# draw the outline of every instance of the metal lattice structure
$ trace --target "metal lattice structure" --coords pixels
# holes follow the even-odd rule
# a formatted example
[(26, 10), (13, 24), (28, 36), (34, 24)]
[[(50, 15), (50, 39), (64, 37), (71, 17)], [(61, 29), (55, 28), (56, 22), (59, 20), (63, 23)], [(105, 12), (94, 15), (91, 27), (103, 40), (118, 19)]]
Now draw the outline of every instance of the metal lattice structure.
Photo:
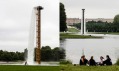
[(41, 62), (41, 51), (40, 53), (41, 45), (41, 10), (44, 9), (40, 6), (36, 7), (35, 6), (36, 12), (36, 43), (35, 56), (35, 60), (39, 65)]

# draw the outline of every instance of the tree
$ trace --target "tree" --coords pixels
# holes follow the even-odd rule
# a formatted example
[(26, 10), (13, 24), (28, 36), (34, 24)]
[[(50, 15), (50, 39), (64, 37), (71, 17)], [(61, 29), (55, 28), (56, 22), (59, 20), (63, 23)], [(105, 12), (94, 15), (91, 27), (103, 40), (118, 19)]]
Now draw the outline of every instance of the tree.
[(50, 61), (52, 57), (52, 51), (50, 47), (48, 46), (44, 46), (46, 47), (42, 47), (41, 50), (41, 60), (44, 61)]
[(2, 56), (2, 60), (5, 61), (9, 62), (10, 61), (13, 59), (11, 58), (12, 56), (9, 52), (5, 51), (4, 52), (1, 56)]
[(15, 60), (19, 60), (19, 57), (17, 53), (16, 52), (13, 56), (14, 61)]
[(65, 53), (65, 49), (61, 48), (60, 49), (60, 54), (59, 52), (60, 58), (61, 59), (65, 59), (66, 55)]
[(60, 60), (60, 49), (57, 47), (52, 50), (53, 54), (53, 60), (58, 61)]
[(48, 46), (43, 46), (41, 49), (41, 60), (44, 61), (59, 61), (61, 59), (65, 59), (65, 50), (63, 48), (55, 47), (54, 49), (50, 49), (52, 48)]
[(24, 52), (11, 52), (0, 50), (0, 61), (7, 61), (7, 62), (11, 61), (15, 61), (22, 60), (23, 62), (24, 58)]
[(115, 16), (114, 19), (114, 24), (119, 24), (119, 14)]
[(61, 2), (60, 5), (60, 32), (63, 32), (67, 30), (66, 21), (66, 17), (65, 8), (63, 4)]
[(114, 22), (113, 22), (115, 26), (114, 26), (116, 29), (115, 28), (116, 32), (119, 32), (119, 14), (114, 17)]

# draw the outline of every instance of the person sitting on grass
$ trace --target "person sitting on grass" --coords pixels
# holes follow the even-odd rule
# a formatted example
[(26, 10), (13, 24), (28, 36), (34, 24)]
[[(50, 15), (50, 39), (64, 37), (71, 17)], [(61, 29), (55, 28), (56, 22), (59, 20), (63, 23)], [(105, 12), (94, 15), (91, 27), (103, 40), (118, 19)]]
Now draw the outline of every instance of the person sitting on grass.
[(106, 57), (107, 58), (104, 62), (104, 64), (108, 65), (112, 65), (112, 62), (110, 57), (109, 56), (108, 54)]
[(81, 55), (80, 64), (81, 65), (85, 65), (89, 62), (88, 61), (85, 57), (85, 55), (83, 55), (82, 57)]
[(89, 61), (89, 66), (96, 66), (96, 63), (94, 59), (93, 60), (93, 56), (91, 56), (91, 59)]
[(99, 65), (102, 66), (104, 65), (104, 59), (101, 55), (100, 58), (100, 60)]

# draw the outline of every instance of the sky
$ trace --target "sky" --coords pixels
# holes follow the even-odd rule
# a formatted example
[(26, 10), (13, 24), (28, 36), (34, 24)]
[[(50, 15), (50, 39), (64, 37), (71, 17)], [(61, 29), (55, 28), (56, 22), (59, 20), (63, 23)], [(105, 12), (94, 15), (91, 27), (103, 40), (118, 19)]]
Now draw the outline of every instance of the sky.
[(53, 47), (51, 48), (58, 47), (59, 47), (59, 0), (28, 0), (0, 0), (0, 50), (14, 51), (18, 51), (23, 52), (25, 48), (28, 48), (29, 32), (31, 20), (32, 11), (33, 7), (40, 6), (42, 6), (44, 8), (41, 12), (41, 46), (48, 46), (46, 45)]
[(60, 2), (61, 2), (65, 5), (66, 13), (68, 18), (81, 18), (82, 16), (82, 10), (84, 7), (85, 11), (85, 17), (88, 18), (114, 18), (115, 15), (119, 14), (119, 3), (118, 5), (119, 1), (119, 0), (60, 0)]

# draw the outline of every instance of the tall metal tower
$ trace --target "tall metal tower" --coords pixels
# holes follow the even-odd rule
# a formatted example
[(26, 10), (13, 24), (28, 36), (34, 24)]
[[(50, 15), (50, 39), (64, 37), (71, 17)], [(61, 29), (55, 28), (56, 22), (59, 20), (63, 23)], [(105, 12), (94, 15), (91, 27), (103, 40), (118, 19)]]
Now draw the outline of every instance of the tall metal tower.
[(36, 14), (36, 42), (35, 55), (35, 60), (39, 65), (41, 62), (41, 51), (40, 53), (41, 45), (41, 10), (44, 9), (40, 6), (36, 7), (35, 6)]

